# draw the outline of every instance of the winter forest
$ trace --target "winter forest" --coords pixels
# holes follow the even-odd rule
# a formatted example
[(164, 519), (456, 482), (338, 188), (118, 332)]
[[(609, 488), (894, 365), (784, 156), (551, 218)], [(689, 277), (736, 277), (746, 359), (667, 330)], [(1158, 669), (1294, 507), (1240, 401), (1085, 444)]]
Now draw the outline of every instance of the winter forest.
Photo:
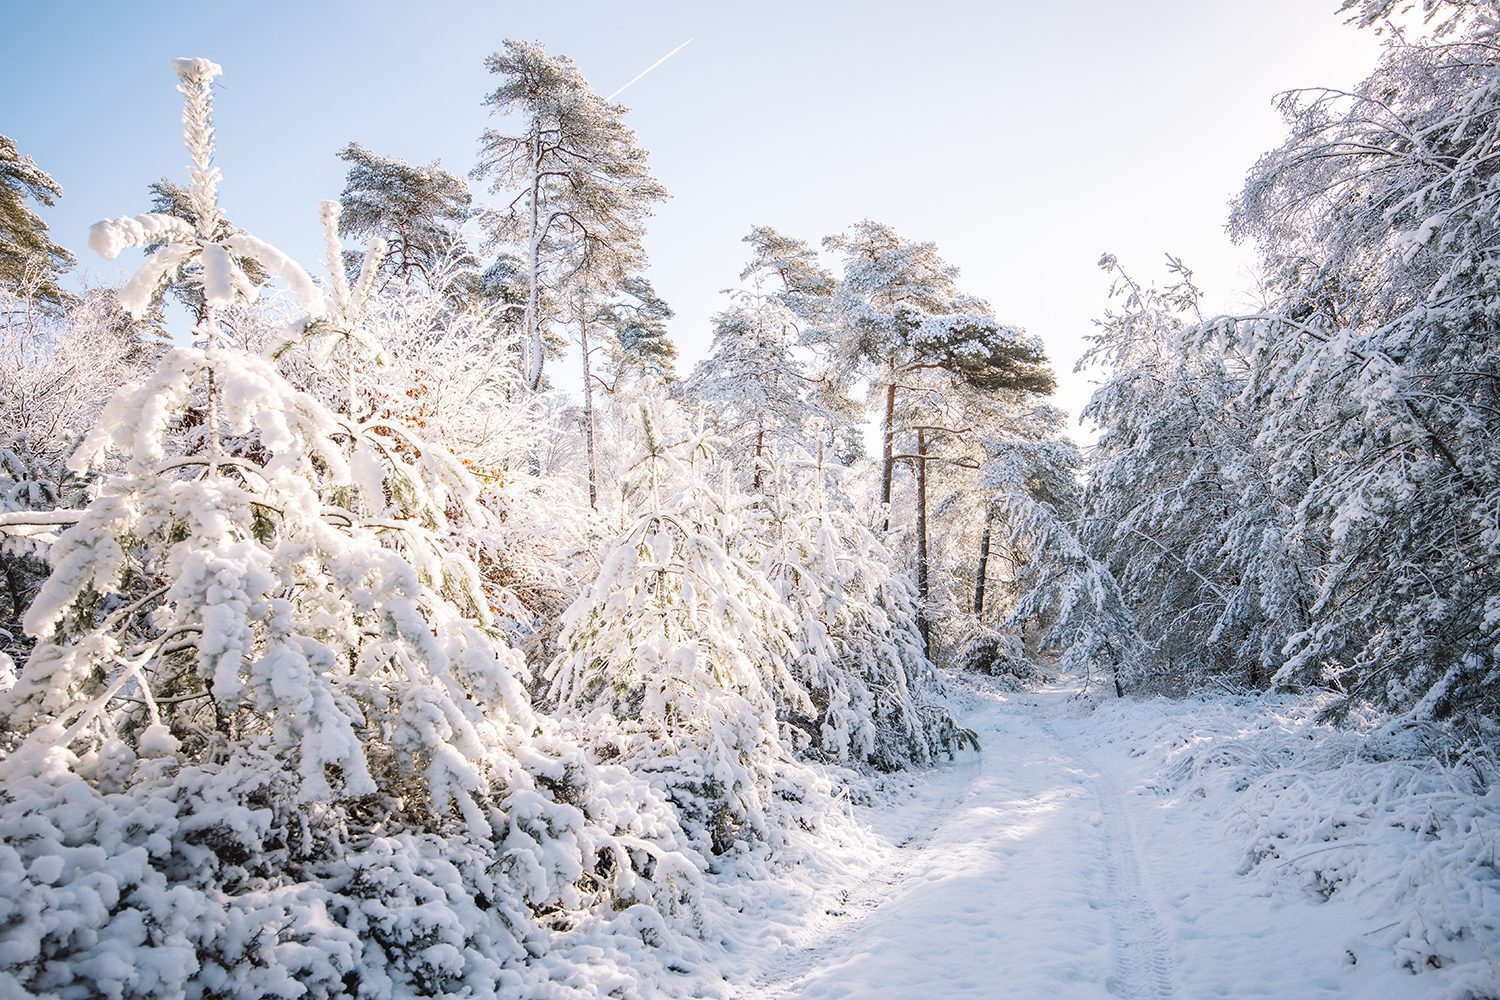
[[(176, 174), (125, 178), (139, 193), (70, 246), (47, 223), (64, 187), (19, 141), (0, 136), (0, 998), (597, 997), (1500, 997), (1500, 8), (1491, 0), (1347, 0), (1325, 15), (1379, 42), (1360, 84), (1282, 93), (1283, 140), (1250, 163), (1219, 224), (1256, 255), (1257, 305), (1225, 312), (1185, 259), (1098, 259), (1110, 283), (1080, 357), (1058, 356), (931, 240), (869, 217), (830, 233), (750, 227), (697, 359), (678, 354), (672, 306), (653, 284), (645, 236), (668, 192), (626, 105), (595, 90), (584, 66), (542, 40), (494, 40), (486, 93), (452, 95), (484, 125), (471, 172), (402, 159), (338, 134), (344, 188), (295, 210), (322, 236), (319, 259), (294, 260), (221, 203), (220, 184), (275, 191), (277, 177), (238, 176), (219, 143), (241, 126), (214, 104), (237, 70), (196, 52), (160, 67), (161, 87), (180, 91), (182, 148), (156, 151)], [(1091, 379), (1081, 424), (1054, 392), (1074, 364)], [(84, 261), (125, 263), (122, 282), (83, 281)]]

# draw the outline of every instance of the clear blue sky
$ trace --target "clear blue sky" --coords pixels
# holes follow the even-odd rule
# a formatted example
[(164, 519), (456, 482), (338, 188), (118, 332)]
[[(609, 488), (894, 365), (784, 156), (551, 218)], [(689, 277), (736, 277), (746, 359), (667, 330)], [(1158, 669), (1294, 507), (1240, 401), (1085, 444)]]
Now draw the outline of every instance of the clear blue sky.
[(1315, 84), (1349, 85), (1373, 66), (1377, 42), (1340, 22), (1336, 0), (1079, 0), (1073, 2), (777, 3), (745, 4), (607, 3), (28, 3), (8, 8), (0, 48), (0, 129), (62, 183), (66, 197), (45, 215), (57, 239), (99, 280), (126, 273), (122, 266), (94, 258), (85, 246), (87, 226), (97, 219), (144, 210), (148, 182), (185, 176), (171, 57), (201, 54), (224, 65), (216, 102), (223, 203), (230, 218), (314, 268), (320, 256), (316, 203), (341, 192), (344, 170), (336, 151), (356, 138), (378, 152), (467, 172), (487, 119), (479, 101), (494, 84), (481, 63), (507, 37), (528, 38), (575, 59), (597, 89), (608, 94), (689, 37), (693, 43), (620, 96), (656, 173), (673, 195), (650, 225), (651, 278), (679, 314), (671, 329), (689, 367), (706, 349), (708, 317), (740, 269), (750, 225), (764, 222), (814, 241), (864, 216), (887, 221), (908, 236), (933, 240), (1001, 317), (1045, 339), (1064, 380), (1061, 402), (1077, 413), (1088, 387), (1070, 372), (1091, 321), (1105, 307), (1106, 280), (1093, 264), (1105, 249), (1146, 277), (1156, 277), (1164, 250), (1185, 257), (1218, 303), (1236, 304), (1250, 285), (1248, 253), (1231, 247), (1223, 233), (1228, 201), (1259, 153), (1278, 142), (1282, 126), (1270, 100), (1280, 90)]

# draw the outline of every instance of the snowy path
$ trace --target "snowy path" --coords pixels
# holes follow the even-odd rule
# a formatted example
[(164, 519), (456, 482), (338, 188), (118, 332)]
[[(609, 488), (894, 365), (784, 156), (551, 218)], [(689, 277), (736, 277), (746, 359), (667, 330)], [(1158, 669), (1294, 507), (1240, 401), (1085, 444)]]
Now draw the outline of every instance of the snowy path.
[[(1147, 789), (1154, 763), (1140, 758), (1109, 722), (1085, 711), (1061, 688), (1034, 694), (1002, 695), (972, 681), (954, 697), (965, 723), (978, 732), (984, 753), (909, 780), (911, 796), (893, 810), (875, 810), (870, 817), (891, 847), (887, 861), (806, 920), (739, 995), (748, 998), (1121, 998), (1125, 1000), (1193, 1000), (1210, 997), (1418, 997), (1432, 985), (1392, 967), (1346, 963), (1342, 946), (1355, 921), (1336, 904), (1271, 898), (1234, 872), (1242, 859), (1192, 811)], [(1125, 711), (1162, 712), (1161, 703), (1145, 703)]]

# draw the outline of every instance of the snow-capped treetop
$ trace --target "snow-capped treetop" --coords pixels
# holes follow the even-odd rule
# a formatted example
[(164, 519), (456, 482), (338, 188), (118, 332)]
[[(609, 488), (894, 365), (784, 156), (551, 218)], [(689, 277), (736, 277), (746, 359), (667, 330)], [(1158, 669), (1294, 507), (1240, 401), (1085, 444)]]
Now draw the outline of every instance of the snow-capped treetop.
[(540, 385), (543, 360), (540, 307), (543, 286), (557, 291), (581, 282), (591, 288), (613, 288), (644, 265), (642, 239), (645, 221), (654, 203), (668, 197), (665, 188), (653, 178), (647, 165), (648, 156), (623, 118), (627, 109), (596, 94), (569, 58), (549, 56), (538, 44), (507, 39), (504, 49), (486, 59), (486, 67), (505, 81), (483, 101), (495, 115), (518, 114), (524, 125), (515, 135), (488, 128), (481, 136), (480, 156), (472, 176), (490, 180), (492, 191), (514, 196), (503, 209), (485, 215), (492, 236), (497, 242), (514, 241), (525, 243), (529, 290), (526, 317), (527, 380), (534, 392)]
[(214, 163), (211, 80), (221, 71), (218, 66), (204, 59), (180, 59), (173, 62), (181, 80), (179, 89), (184, 95), (184, 139), (190, 155), (188, 196), (192, 209), (193, 222), (158, 213), (100, 221), (90, 228), (89, 247), (110, 260), (128, 247), (161, 243), (119, 292), (120, 305), (135, 318), (145, 318), (158, 289), (192, 264), (201, 273), (197, 281), (208, 308), (220, 308), (240, 299), (253, 300), (259, 292), (238, 258), (251, 258), (268, 273), (284, 280), (303, 308), (314, 317), (324, 311), (322, 295), (305, 270), (280, 251), (241, 230), (223, 234), (217, 196), (220, 173)]

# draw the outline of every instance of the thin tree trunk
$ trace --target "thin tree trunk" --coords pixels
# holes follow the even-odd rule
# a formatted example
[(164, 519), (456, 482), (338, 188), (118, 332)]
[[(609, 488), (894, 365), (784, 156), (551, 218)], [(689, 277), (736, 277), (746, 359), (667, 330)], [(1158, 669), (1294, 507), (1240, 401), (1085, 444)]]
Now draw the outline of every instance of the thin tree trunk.
[(0, 551), (0, 567), (3, 567), (4, 575), (9, 593), (13, 618), (19, 622), (25, 611), (22, 594), (20, 580), (13, 561)]
[(883, 510), (883, 531), (888, 531), (890, 526), (889, 510), (891, 501), (893, 470), (893, 427), (896, 393), (894, 370), (891, 375), (891, 381), (887, 386), (884, 413), (882, 440), (882, 471), (881, 502)]
[(528, 295), (525, 315), (526, 343), (531, 356), (527, 362), (526, 379), (529, 389), (534, 393), (539, 389), (542, 373), (542, 348), (538, 318), (538, 301), (540, 241), (539, 202), (541, 167), (541, 134), (540, 123), (536, 123), (533, 133), (532, 168), (530, 203), (530, 210)]
[(592, 381), (586, 303), (580, 295), (580, 320), (584, 390), (584, 417), (588, 470), (588, 483), (589, 501), (592, 509), (597, 509), (597, 466), (594, 424), (594, 409), (592, 399)]
[(213, 366), (218, 357), (218, 329), (214, 312), (205, 301), (199, 308), (199, 325), (204, 334), (204, 350), (207, 362), (206, 373), (206, 391), (207, 395), (205, 421), (205, 429), (207, 436), (208, 468), (207, 473), (210, 478), (217, 477), (222, 453), (219, 429), (219, 391)]
[(920, 605), (918, 619), (919, 630), (921, 634), (925, 653), (930, 657), (930, 624), (927, 613), (927, 603), (930, 591), (927, 522), (927, 501), (926, 446), (925, 431), (918, 430), (916, 450), (916, 520), (918, 589)]
[(758, 418), (754, 460), (754, 467), (752, 487), (756, 493), (761, 493), (763, 485), (763, 474), (762, 461), (765, 433), (763, 416)]
[(991, 548), (993, 512), (986, 507), (984, 525), (980, 543), (980, 548), (975, 583), (972, 611), (975, 616), (982, 616), (985, 604), (987, 571)]
[(1116, 695), (1118, 699), (1123, 699), (1123, 688), (1120, 677), (1120, 666), (1119, 659), (1114, 652), (1112, 647), (1106, 645), (1106, 649), (1109, 651), (1112, 663), (1112, 679)]

